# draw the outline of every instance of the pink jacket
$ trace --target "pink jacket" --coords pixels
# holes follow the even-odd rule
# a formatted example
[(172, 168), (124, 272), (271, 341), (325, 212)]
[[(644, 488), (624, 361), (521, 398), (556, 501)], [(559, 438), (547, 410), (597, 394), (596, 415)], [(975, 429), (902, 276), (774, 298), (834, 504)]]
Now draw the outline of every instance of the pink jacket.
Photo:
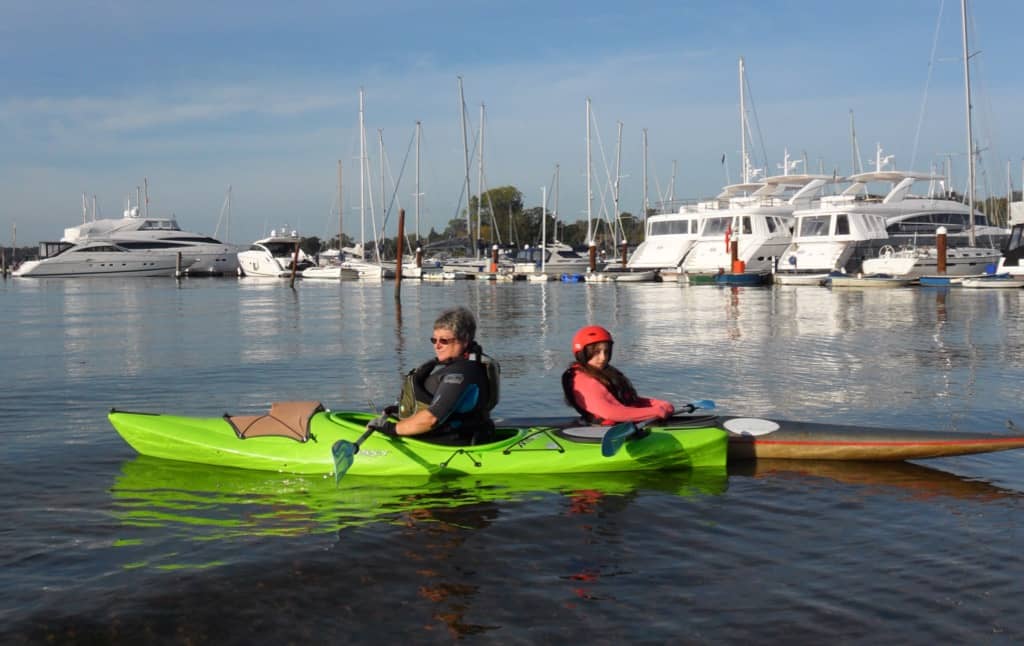
[(669, 402), (652, 398), (638, 398), (634, 405), (626, 405), (619, 401), (600, 381), (585, 373), (577, 371), (573, 378), (572, 393), (575, 401), (590, 414), (603, 420), (603, 424), (609, 425), (620, 422), (634, 422), (657, 418), (669, 417), (674, 411), (674, 407)]

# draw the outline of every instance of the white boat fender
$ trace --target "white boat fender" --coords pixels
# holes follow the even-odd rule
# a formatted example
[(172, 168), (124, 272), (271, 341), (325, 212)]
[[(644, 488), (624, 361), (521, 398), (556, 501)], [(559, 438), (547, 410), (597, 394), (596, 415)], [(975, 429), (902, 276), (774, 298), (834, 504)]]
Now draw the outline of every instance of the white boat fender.
[(734, 418), (726, 421), (723, 425), (726, 430), (739, 435), (756, 436), (766, 435), (776, 431), (780, 428), (779, 424), (770, 420), (755, 418)]

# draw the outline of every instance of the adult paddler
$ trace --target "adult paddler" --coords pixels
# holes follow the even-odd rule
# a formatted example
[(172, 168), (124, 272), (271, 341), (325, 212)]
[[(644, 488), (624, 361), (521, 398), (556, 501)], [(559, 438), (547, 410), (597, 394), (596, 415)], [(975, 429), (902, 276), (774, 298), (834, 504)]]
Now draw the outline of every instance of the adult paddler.
[(416, 436), (420, 439), (437, 443), (459, 445), (479, 444), (491, 441), (494, 427), (489, 414), (498, 401), (500, 369), (496, 361), (485, 355), (475, 338), (477, 324), (473, 313), (463, 306), (443, 311), (435, 321), (431, 341), (436, 357), (406, 374), (398, 404), (387, 408), (383, 414), (369, 423), (368, 427), (391, 436)]

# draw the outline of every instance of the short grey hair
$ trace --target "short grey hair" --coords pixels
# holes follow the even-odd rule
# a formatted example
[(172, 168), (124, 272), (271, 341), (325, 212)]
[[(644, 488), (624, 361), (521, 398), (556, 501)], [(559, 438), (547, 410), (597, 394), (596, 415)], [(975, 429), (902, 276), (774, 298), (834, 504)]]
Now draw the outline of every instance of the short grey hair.
[(476, 327), (477, 327), (475, 316), (468, 308), (460, 306), (443, 311), (434, 322), (434, 329), (445, 329), (451, 331), (457, 339), (465, 343), (469, 343), (475, 340)]

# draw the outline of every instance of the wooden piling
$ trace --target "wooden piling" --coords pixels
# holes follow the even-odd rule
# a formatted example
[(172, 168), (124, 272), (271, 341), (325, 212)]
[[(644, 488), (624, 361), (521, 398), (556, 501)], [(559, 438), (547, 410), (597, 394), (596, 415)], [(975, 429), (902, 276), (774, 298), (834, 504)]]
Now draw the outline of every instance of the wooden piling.
[(398, 224), (398, 232), (396, 248), (396, 263), (395, 286), (395, 299), (396, 303), (400, 303), (401, 299), (401, 288), (404, 250), (404, 238), (405, 208), (399, 209)]
[(594, 241), (590, 241), (588, 252), (588, 270), (592, 273), (596, 272), (596, 261), (597, 253), (596, 244)]
[(936, 232), (937, 272), (940, 275), (945, 275), (947, 270), (947, 231), (945, 227), (939, 227)]
[(300, 241), (298, 238), (295, 243), (295, 246), (291, 271), (290, 282), (290, 287), (294, 289), (295, 277), (296, 277), (298, 260), (300, 248)]

